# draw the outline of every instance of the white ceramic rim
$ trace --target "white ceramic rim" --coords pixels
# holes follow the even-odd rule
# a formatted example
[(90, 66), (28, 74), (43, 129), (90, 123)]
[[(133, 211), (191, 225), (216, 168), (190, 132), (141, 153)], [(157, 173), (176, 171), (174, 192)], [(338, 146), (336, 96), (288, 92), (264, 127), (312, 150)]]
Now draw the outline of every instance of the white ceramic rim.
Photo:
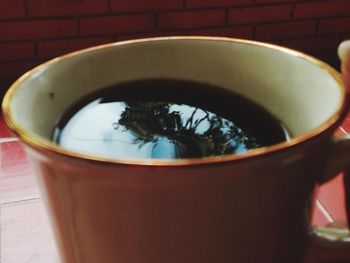
[[(280, 152), (310, 140), (322, 134), (337, 125), (346, 112), (346, 103), (348, 99), (346, 89), (341, 77), (340, 73), (329, 65), (313, 57), (291, 49), (271, 44), (260, 42), (233, 38), (219, 37), (195, 36), (176, 36), (172, 37), (162, 37), (138, 39), (106, 44), (85, 49), (70, 53), (53, 59), (45, 63), (40, 65), (24, 74), (16, 81), (11, 86), (5, 95), (2, 105), (4, 119), (8, 126), (17, 137), (23, 142), (34, 149), (44, 153), (51, 153), (70, 158), (76, 158), (96, 162), (114, 164), (149, 165), (156, 166), (179, 166), (211, 164), (233, 161), (244, 160), (255, 157), (261, 157), (267, 154)], [(200, 158), (167, 160), (159, 159), (115, 159), (95, 156), (88, 154), (84, 154), (64, 149), (56, 144), (46, 139), (29, 132), (21, 126), (21, 124), (15, 121), (10, 107), (12, 98), (17, 89), (32, 75), (39, 71), (44, 70), (59, 61), (69, 59), (74, 56), (114, 46), (127, 45), (127, 44), (151, 41), (168, 41), (171, 40), (193, 40), (222, 41), (240, 43), (250, 45), (260, 46), (282, 52), (287, 55), (301, 58), (307, 60), (327, 73), (336, 81), (341, 92), (341, 102), (333, 115), (325, 122), (320, 126), (300, 136), (295, 137), (288, 141), (266, 147), (257, 148), (241, 154), (231, 154), (220, 156)]]

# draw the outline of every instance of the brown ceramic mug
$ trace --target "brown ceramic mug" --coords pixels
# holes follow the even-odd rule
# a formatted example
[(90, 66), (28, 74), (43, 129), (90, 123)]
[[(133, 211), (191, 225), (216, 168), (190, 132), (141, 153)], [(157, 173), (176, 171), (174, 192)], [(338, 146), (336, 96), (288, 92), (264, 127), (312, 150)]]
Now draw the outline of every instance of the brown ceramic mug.
[[(347, 95), (339, 75), (335, 70), (320, 61), (289, 49), (262, 43), (234, 39), (205, 37), (168, 37), (123, 42), (91, 48), (55, 59), (32, 70), (15, 82), (4, 98), (3, 109), (6, 122), (23, 143), (41, 182), (55, 230), (63, 262), (76, 263), (96, 262), (145, 263), (254, 263), (258, 262), (281, 263), (303, 262), (308, 250), (320, 256), (320, 260), (350, 260), (350, 245), (347, 241), (347, 230), (315, 229), (310, 228), (311, 199), (316, 184), (327, 180), (348, 167), (350, 160), (350, 140), (346, 138), (334, 138), (333, 133), (347, 112)], [(120, 82), (147, 78), (165, 78), (193, 80), (213, 84), (247, 97), (268, 110), (285, 124), (293, 135), (290, 141), (240, 154), (197, 159), (163, 160), (137, 160), (109, 159), (65, 150), (50, 141), (55, 123), (62, 113), (80, 98), (103, 87)]]

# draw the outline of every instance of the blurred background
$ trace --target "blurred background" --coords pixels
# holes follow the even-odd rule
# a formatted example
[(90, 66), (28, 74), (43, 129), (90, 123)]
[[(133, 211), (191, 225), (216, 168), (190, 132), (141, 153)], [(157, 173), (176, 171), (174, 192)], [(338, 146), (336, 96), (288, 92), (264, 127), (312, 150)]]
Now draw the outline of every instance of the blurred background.
[(338, 68), (339, 64), (336, 54), (337, 45), (344, 39), (350, 38), (350, 0), (215, 0), (0, 0), (0, 99), (10, 84), (24, 72), (45, 61), (68, 52), (100, 44), (123, 40), (155, 36), (182, 35), (207, 35), (232, 37), (250, 39), (278, 44), (302, 51), (317, 57)]

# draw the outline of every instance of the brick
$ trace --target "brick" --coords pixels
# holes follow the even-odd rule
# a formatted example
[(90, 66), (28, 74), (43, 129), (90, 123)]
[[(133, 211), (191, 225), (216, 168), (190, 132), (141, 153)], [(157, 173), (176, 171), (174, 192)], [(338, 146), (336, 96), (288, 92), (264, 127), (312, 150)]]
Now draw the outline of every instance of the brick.
[(12, 80), (14, 80), (19, 77), (26, 72), (38, 65), (42, 63), (44, 61), (32, 60), (28, 60), (30, 61), (26, 61), (6, 62), (0, 62), (0, 70), (1, 74), (0, 78), (0, 82), (7, 79)]
[(326, 19), (322, 19), (319, 24), (318, 33), (323, 34), (332, 34), (345, 33), (350, 32), (350, 17), (342, 17), (340, 18), (334, 18)]
[(309, 54), (325, 62), (333, 67), (338, 70), (339, 70), (340, 63), (336, 50), (331, 50), (333, 51), (309, 52)]
[(155, 20), (153, 15), (126, 15), (122, 16), (99, 17), (91, 18), (85, 18), (81, 19), (81, 35), (93, 35), (116, 34), (122, 34), (149, 31), (154, 28)]
[(34, 47), (34, 43), (2, 43), (4, 44), (0, 44), (0, 51), (1, 49), (0, 56), (0, 61), (21, 60), (34, 58), (35, 54)]
[[(255, 3), (259, 4), (264, 3), (293, 3), (296, 1), (294, 0), (255, 0)], [(302, 0), (297, 0), (300, 1)]]
[(340, 37), (338, 36), (313, 36), (315, 37), (311, 37), (296, 39), (292, 39), (279, 41), (279, 44), (294, 49), (305, 52), (315, 51), (319, 51), (336, 50), (336, 49), (340, 42)]
[(225, 21), (225, 10), (202, 10), (198, 11), (173, 12), (166, 13), (162, 13), (158, 15), (158, 28), (163, 29), (187, 29), (199, 27), (205, 27), (212, 26), (223, 25)]
[(67, 1), (57, 0), (49, 0), (51, 1), (43, 0), (28, 0), (28, 14), (31, 16), (50, 16), (73, 15), (79, 15), (90, 14), (103, 13), (107, 12), (108, 8), (107, 0), (83, 0), (75, 1), (71, 0)]
[(1, 102), (7, 90), (11, 85), (13, 82), (13, 80), (11, 79), (2, 79), (0, 76), (0, 100)]
[(294, 17), (297, 18), (320, 17), (335, 16), (346, 15), (350, 15), (350, 1), (348, 0), (327, 0), (329, 1), (325, 1), (321, 2), (319, 1), (315, 2), (303, 3), (298, 3), (296, 6), (294, 13)]
[(38, 43), (38, 54), (39, 58), (51, 58), (68, 53), (74, 51), (102, 44), (113, 42), (114, 39), (111, 37), (102, 37), (98, 38), (90, 38), (68, 39), (44, 41)]
[(1, 0), (0, 3), (0, 19), (16, 17), (24, 16), (25, 15), (25, 11), (24, 0)]
[(236, 26), (234, 27), (226, 27), (203, 29), (192, 30), (188, 33), (191, 35), (214, 36), (218, 36), (229, 37), (239, 38), (252, 39), (253, 37), (253, 26)]
[(212, 7), (231, 6), (246, 5), (254, 3), (253, 2), (253, 0), (215, 0), (217, 1), (209, 0), (186, 0), (186, 7), (193, 8), (201, 7), (199, 8), (206, 7)]
[(229, 24), (256, 23), (282, 20), (286, 20), (290, 17), (292, 10), (292, 5), (276, 5), (274, 6), (269, 6), (251, 7), (237, 8), (233, 8), (229, 10), (228, 21)]
[(278, 39), (298, 37), (309, 36), (314, 34), (316, 27), (316, 21), (297, 21), (293, 22), (288, 22), (272, 24), (258, 25), (256, 29), (256, 38), (261, 40), (274, 39)]
[(145, 11), (164, 10), (178, 9), (182, 7), (183, 3), (183, 0), (146, 0), (148, 1), (142, 0), (127, 0), (129, 1), (121, 0), (111, 0), (111, 10), (114, 12), (119, 12), (138, 11), (143, 12)]
[(66, 19), (64, 20), (50, 20), (28, 21), (24, 21), (6, 22), (0, 23), (0, 41), (9, 40), (28, 40), (47, 39), (61, 37), (73, 36), (77, 34), (78, 30), (78, 25), (76, 20), (70, 19)]

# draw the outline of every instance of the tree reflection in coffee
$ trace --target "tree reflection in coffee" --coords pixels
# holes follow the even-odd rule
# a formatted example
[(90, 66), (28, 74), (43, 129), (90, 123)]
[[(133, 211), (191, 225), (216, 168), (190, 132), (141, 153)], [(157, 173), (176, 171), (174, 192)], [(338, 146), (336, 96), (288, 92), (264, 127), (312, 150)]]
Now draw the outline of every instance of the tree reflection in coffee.
[(62, 147), (76, 152), (114, 159), (170, 159), (199, 158), (243, 153), (249, 150), (279, 143), (288, 140), (290, 135), (284, 125), (267, 111), (258, 105), (239, 95), (225, 89), (207, 84), (192, 81), (167, 79), (150, 79), (146, 80), (127, 82), (107, 87), (80, 100), (67, 111), (58, 122), (53, 135), (53, 140)]

